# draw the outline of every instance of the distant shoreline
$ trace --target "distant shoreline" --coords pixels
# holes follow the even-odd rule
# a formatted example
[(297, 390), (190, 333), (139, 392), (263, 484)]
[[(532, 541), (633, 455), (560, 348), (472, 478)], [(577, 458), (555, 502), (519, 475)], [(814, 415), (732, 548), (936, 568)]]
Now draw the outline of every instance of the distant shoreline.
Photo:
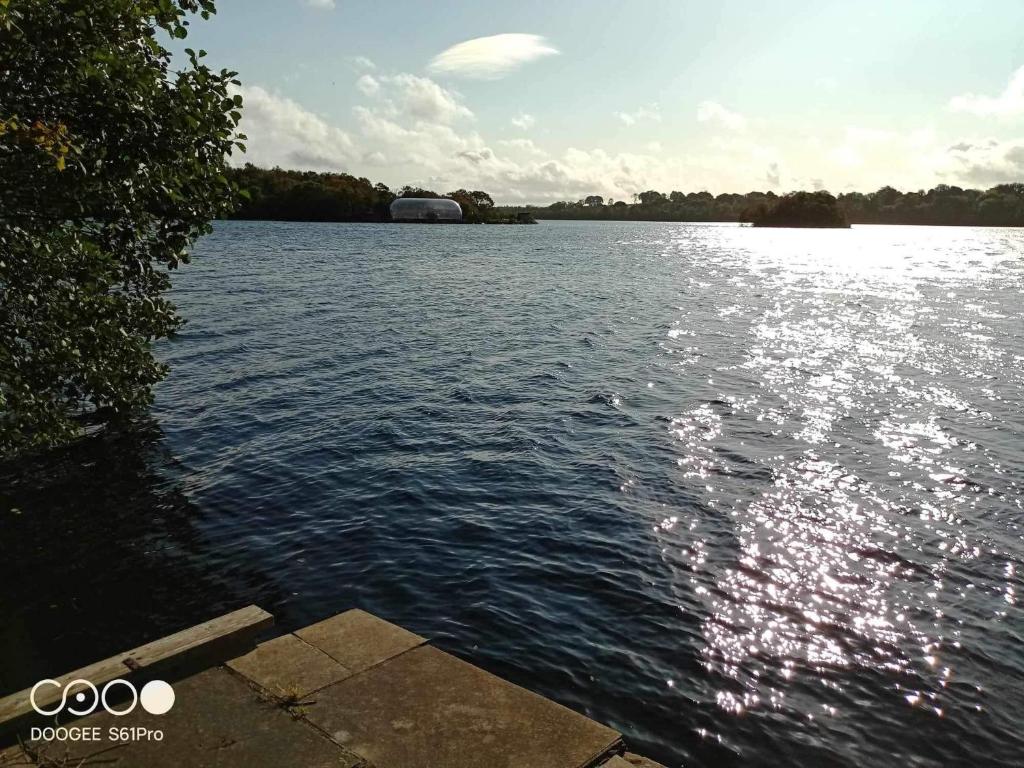
[[(573, 221), (601, 224), (608, 223), (665, 223), (723, 225), (738, 227), (754, 228), (748, 223), (732, 220), (680, 220), (658, 219), (577, 219), (536, 216), (536, 222)], [(325, 223), (346, 224), (404, 224), (386, 219), (376, 220), (356, 219), (264, 218), (231, 216), (217, 221), (266, 222), (271, 223), (300, 223), (321, 224)], [(1021, 229), (1024, 225), (1009, 225), (958, 223), (924, 223), (906, 222), (902, 223), (882, 222), (854, 222), (850, 226), (895, 226), (934, 227), (950, 227), (965, 228), (972, 227), (992, 229), (1000, 228), (1007, 229)], [(484, 225), (518, 225), (511, 222), (483, 222)], [(765, 229), (787, 229), (795, 227), (766, 227)], [(828, 229), (813, 227), (809, 229)]]
[[(778, 194), (754, 191), (745, 194), (673, 191), (667, 194), (650, 189), (634, 195), (632, 203), (591, 194), (575, 202), (565, 201), (545, 205), (495, 205), (487, 191), (459, 189), (444, 194), (409, 186), (392, 191), (388, 186), (344, 173), (326, 173), (260, 168), (250, 164), (229, 170), (228, 177), (241, 193), (240, 206), (228, 219), (340, 222), (390, 222), (389, 206), (397, 197), (446, 197), (459, 203), (467, 223), (488, 223), (514, 220), (521, 215), (542, 220), (706, 222), (750, 222), (761, 212), (794, 197), (815, 198), (824, 192)], [(833, 198), (841, 216), (848, 224), (1023, 227), (1024, 223), (1024, 182), (997, 185), (984, 191), (941, 184), (927, 191), (903, 192), (888, 186), (870, 193), (846, 192)]]

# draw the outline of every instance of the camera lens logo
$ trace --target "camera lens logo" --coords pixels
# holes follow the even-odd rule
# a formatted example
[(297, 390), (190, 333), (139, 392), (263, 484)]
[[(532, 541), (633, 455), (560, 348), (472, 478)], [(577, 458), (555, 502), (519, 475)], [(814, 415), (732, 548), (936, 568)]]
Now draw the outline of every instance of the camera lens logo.
[[(39, 706), (36, 700), (37, 692), (44, 686), (62, 688), (62, 683), (52, 679), (44, 679), (34, 685), (30, 693), (30, 704), (39, 715), (52, 716), (65, 711), (76, 716), (84, 716), (92, 713), (101, 705), (110, 715), (121, 716), (129, 714), (140, 704), (145, 711), (154, 715), (163, 715), (171, 709), (176, 698), (173, 689), (166, 681), (154, 680), (146, 683), (140, 691), (129, 681), (119, 678), (107, 682), (101, 690), (88, 680), (82, 679), (71, 680), (62, 690), (59, 703), (48, 709)], [(130, 703), (117, 710), (108, 701), (108, 696), (115, 692), (117, 686), (123, 686), (130, 694)]]

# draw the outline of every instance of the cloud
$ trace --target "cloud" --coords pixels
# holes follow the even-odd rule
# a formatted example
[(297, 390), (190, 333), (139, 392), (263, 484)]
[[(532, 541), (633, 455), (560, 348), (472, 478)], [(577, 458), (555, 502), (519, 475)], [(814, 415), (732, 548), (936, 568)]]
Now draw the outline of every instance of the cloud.
[(532, 140), (523, 138), (518, 139), (504, 140), (499, 140), (497, 144), (504, 147), (534, 156), (548, 156), (546, 152), (535, 144)]
[(893, 142), (899, 139), (898, 135), (892, 131), (854, 126), (850, 126), (845, 129), (844, 141), (834, 148), (831, 153), (832, 159), (841, 166), (848, 168), (863, 165), (867, 158), (868, 154), (872, 153), (879, 147)]
[(1024, 66), (1021, 66), (1011, 77), (1004, 91), (998, 96), (990, 96), (971, 94), (966, 94), (954, 97), (949, 104), (950, 109), (969, 113), (979, 116), (994, 116), (1003, 117), (1024, 114)]
[(372, 60), (365, 56), (358, 55), (356, 56), (350, 57), (349, 61), (355, 70), (376, 70), (376, 65)]
[(526, 138), (489, 143), (472, 127), (437, 119), (430, 119), (414, 110), (398, 108), (404, 102), (396, 93), (413, 75), (376, 78), (382, 87), (369, 104), (356, 107), (354, 111), (363, 141), (388, 158), (391, 170), (400, 169), (399, 178), (385, 180), (394, 184), (417, 184), (442, 192), (460, 187), (486, 189), (499, 201), (551, 201), (597, 194), (625, 197), (653, 186), (659, 175), (664, 183), (675, 170), (661, 158), (652, 155), (610, 154), (600, 150), (569, 149), (560, 156), (552, 155)]
[(746, 126), (746, 119), (738, 113), (732, 111), (714, 101), (703, 101), (697, 107), (697, 118), (699, 122), (705, 122), (716, 123), (730, 130), (737, 131), (743, 130)]
[(972, 185), (980, 185), (986, 187), (1002, 183), (1018, 182), (1024, 179), (1024, 138), (1007, 141), (999, 141), (994, 139), (962, 141), (948, 148), (949, 163), (943, 176)]
[(641, 122), (660, 122), (661, 118), (660, 109), (656, 103), (647, 107), (641, 107), (632, 112), (617, 112), (613, 114), (627, 126), (632, 126)]
[(511, 120), (512, 125), (520, 129), (527, 130), (534, 126), (536, 122), (534, 116), (525, 113), (521, 113)]
[[(483, 135), (462, 95), (426, 76), (363, 71), (351, 73), (359, 100), (344, 130), (291, 100), (258, 86), (245, 86), (242, 130), (249, 135), (250, 152), (233, 162), (251, 161), (259, 165), (348, 172), (397, 187), (409, 183), (444, 193), (456, 188), (485, 189), (499, 202), (545, 202), (580, 199), (595, 194), (622, 200), (647, 189), (733, 191), (764, 189), (818, 188), (871, 190), (888, 183), (904, 189), (926, 188), (940, 181), (963, 186), (987, 186), (1024, 177), (1024, 138), (1012, 141), (941, 136), (931, 129), (910, 132), (855, 126), (817, 133), (806, 127), (772, 138), (755, 117), (743, 117), (711, 101), (699, 106), (705, 122), (738, 126), (743, 130), (716, 130), (692, 147), (663, 146), (646, 135), (635, 152), (617, 152), (588, 146), (553, 149), (524, 137), (498, 141)], [(627, 126), (662, 118), (656, 103), (618, 114)], [(512, 113), (517, 128), (533, 127), (532, 115)]]
[(380, 84), (376, 78), (368, 74), (363, 74), (356, 82), (357, 89), (365, 95), (370, 96), (376, 95), (380, 89)]
[[(490, 143), (477, 131), (471, 113), (458, 95), (425, 78), (406, 73), (388, 76), (370, 75), (377, 88), (361, 78), (364, 103), (353, 108), (355, 126), (351, 135), (292, 101), (257, 86), (241, 88), (245, 103), (242, 129), (250, 136), (250, 152), (235, 161), (250, 161), (259, 165), (348, 172), (383, 181), (394, 187), (409, 183), (445, 192), (458, 188), (485, 189), (501, 202), (543, 202), (582, 198), (593, 193), (622, 200), (647, 189), (672, 189), (685, 179), (694, 189), (713, 188), (733, 189), (751, 182), (740, 174), (755, 163), (761, 168), (778, 159), (765, 149), (749, 150), (746, 145), (696, 160), (667, 155), (653, 144), (646, 151), (613, 153), (602, 149), (571, 147), (562, 152), (549, 152), (526, 137)], [(738, 162), (737, 151), (745, 158)]]
[(508, 33), (477, 38), (456, 44), (434, 57), (428, 66), (429, 71), (436, 74), (450, 75), (476, 79), (496, 79), (506, 75), (527, 63), (547, 56), (556, 55), (560, 52), (546, 42), (546, 38), (533, 34)]
[(382, 114), (393, 118), (399, 116), (432, 123), (450, 124), (462, 119), (474, 119), (474, 113), (463, 104), (459, 95), (428, 78), (406, 73), (374, 77), (370, 75), (361, 76), (356, 85), (365, 96), (372, 97), (378, 102), (375, 108)]
[(346, 167), (356, 155), (352, 138), (344, 131), (329, 124), (323, 119), (290, 99), (273, 94), (258, 86), (243, 86), (235, 90), (243, 96), (244, 106), (240, 128), (248, 137), (246, 155), (236, 158), (267, 167), (279, 166), (303, 169), (340, 170)]
[(330, 10), (335, 8), (335, 0), (305, 0), (305, 4), (310, 7), (320, 9)]

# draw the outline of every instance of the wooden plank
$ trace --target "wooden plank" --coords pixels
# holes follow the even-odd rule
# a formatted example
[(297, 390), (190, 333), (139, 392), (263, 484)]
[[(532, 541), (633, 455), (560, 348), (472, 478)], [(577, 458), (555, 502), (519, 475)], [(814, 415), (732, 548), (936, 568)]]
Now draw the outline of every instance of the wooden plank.
[[(241, 609), (55, 678), (62, 686), (41, 686), (35, 697), (37, 705), (44, 709), (51, 709), (61, 701), (64, 686), (77, 679), (87, 680), (99, 688), (111, 680), (119, 678), (135, 682), (166, 675), (187, 674), (222, 662), (247, 652), (254, 647), (257, 633), (273, 625), (273, 616), (254, 604)], [(30, 722), (42, 717), (31, 707), (30, 688), (0, 699), (0, 740), (5, 739)]]
[(254, 604), (183, 631), (152, 642), (124, 654), (122, 661), (128, 668), (147, 670), (152, 673), (170, 674), (194, 671), (217, 664), (251, 651), (255, 646), (255, 638), (258, 633), (274, 624), (273, 616), (255, 605)]

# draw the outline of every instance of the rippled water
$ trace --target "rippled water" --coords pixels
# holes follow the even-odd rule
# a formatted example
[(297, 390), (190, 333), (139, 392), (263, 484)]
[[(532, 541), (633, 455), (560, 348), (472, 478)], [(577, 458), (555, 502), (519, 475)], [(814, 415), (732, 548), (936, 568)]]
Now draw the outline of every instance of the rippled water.
[(761, 230), (709, 225), (547, 222), (535, 227), (431, 227), (231, 222), (197, 246), (195, 263), (176, 276), (176, 298), (190, 325), (159, 350), (174, 372), (160, 390), (153, 423), (133, 434), (102, 436), (48, 464), (8, 475), (4, 585), (8, 688), (252, 600), (271, 610), (287, 629), (358, 604), (438, 639), (442, 646), (623, 730), (632, 746), (671, 765), (1021, 765), (1024, 752), (1024, 620), (1021, 613), (1024, 450), (1024, 231), (860, 226), (848, 231)]

